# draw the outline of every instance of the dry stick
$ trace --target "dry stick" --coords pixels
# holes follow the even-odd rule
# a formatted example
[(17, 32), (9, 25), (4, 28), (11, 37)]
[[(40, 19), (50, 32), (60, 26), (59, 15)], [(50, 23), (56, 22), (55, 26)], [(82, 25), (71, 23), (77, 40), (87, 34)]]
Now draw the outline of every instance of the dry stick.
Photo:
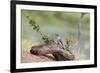
[[(78, 39), (77, 43), (78, 41), (78, 47), (79, 45), (80, 44), (81, 32), (82, 21), (84, 14), (85, 16), (85, 13), (81, 13), (80, 18), (79, 18), (77, 26), (78, 30), (78, 36), (77, 41)], [(77, 54), (79, 55), (80, 53), (80, 47), (79, 47), (78, 48)]]

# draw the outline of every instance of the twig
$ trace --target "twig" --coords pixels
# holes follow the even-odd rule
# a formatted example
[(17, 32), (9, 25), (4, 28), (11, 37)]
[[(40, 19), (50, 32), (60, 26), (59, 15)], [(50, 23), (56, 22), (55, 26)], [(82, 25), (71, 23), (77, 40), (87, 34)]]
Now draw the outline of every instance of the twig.
[[(81, 32), (82, 21), (83, 17), (85, 14), (86, 13), (81, 13), (80, 16), (80, 18), (79, 18), (77, 26), (78, 30), (78, 36), (77, 41), (78, 47), (80, 44)], [(77, 53), (79, 56), (80, 51), (80, 47), (79, 46), (78, 49)]]

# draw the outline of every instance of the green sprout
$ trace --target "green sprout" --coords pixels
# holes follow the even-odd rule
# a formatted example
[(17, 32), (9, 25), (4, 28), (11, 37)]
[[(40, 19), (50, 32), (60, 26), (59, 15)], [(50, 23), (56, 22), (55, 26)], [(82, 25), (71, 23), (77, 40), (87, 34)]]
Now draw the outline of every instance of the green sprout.
[(44, 34), (40, 31), (40, 27), (37, 23), (36, 25), (36, 21), (28, 16), (27, 17), (28, 21), (29, 19), (29, 24), (32, 26), (33, 30), (34, 30), (40, 34), (42, 38), (42, 40), (46, 43), (47, 43), (51, 40), (50, 39), (47, 35), (42, 35)]
[(65, 49), (68, 50), (70, 49), (70, 45), (71, 47), (75, 42), (76, 41), (74, 37), (70, 36), (70, 37), (66, 39), (65, 44)]

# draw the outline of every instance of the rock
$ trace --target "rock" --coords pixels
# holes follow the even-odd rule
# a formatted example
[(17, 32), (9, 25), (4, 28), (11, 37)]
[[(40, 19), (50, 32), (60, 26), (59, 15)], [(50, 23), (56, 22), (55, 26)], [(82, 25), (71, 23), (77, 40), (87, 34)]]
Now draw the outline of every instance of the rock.
[(36, 55), (32, 54), (29, 52), (24, 52), (23, 54), (22, 52), (21, 62), (24, 63), (39, 62), (42, 62), (55, 61), (55, 59), (51, 54), (41, 55)]

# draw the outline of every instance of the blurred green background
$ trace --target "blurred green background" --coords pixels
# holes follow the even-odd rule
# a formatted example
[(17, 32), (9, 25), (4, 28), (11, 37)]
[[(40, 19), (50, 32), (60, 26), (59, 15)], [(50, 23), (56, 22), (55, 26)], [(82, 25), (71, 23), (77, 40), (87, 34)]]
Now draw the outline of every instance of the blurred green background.
[[(22, 30), (21, 28), (22, 32), (21, 30), (22, 45), (21, 43), (22, 49), (22, 53), (25, 52), (29, 51), (32, 45), (37, 45), (42, 42), (41, 37), (36, 31), (34, 31), (28, 22), (27, 18), (26, 17), (26, 16), (30, 16), (36, 23), (37, 24), (40, 26), (40, 31), (41, 29), (42, 33), (49, 35), (50, 37), (54, 37), (55, 32), (56, 33), (60, 35), (63, 41), (68, 37), (73, 36), (75, 40), (76, 39), (77, 39), (78, 32), (76, 31), (78, 31), (77, 27), (78, 21), (80, 17), (80, 13), (72, 12), (61, 12), (51, 11), (53, 12), (47, 11), (43, 11), (27, 10), (21, 10), (21, 26)], [(81, 32), (81, 36), (80, 45), (78, 45), (80, 48), (80, 52), (78, 56), (77, 53), (75, 54), (77, 55), (79, 60), (85, 60), (90, 58), (90, 14), (88, 13), (86, 13), (83, 18), (82, 21)], [(77, 51), (77, 47), (71, 49), (75, 52), (78, 52)]]

